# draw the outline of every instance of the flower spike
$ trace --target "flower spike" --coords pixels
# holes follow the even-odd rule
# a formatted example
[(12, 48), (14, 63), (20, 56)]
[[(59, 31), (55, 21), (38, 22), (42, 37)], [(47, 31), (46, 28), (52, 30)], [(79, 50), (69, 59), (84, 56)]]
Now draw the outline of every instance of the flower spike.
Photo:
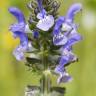
[[(59, 10), (60, 3), (55, 0), (31, 0), (28, 5), (27, 5), (30, 11), (30, 15), (29, 18), (28, 23), (27, 23), (23, 14), (22, 11), (15, 7), (11, 7), (8, 9), (11, 14), (16, 18), (18, 22), (10, 26), (10, 30), (15, 38), (19, 38), (20, 39), (20, 43), (19, 46), (17, 46), (13, 52), (13, 54), (18, 61), (25, 60), (28, 67), (33, 67), (29, 69), (31, 69), (35, 72), (36, 71), (42, 73), (49, 75), (49, 72), (54, 74), (59, 75), (57, 82), (58, 83), (64, 83), (68, 82), (72, 80), (71, 76), (67, 73), (66, 68), (69, 65), (74, 62), (78, 60), (78, 58), (73, 52), (73, 45), (74, 45), (82, 39), (81, 35), (78, 32), (78, 28), (79, 26), (73, 21), (75, 21), (74, 18), (75, 14), (82, 10), (82, 6), (80, 3), (76, 3), (71, 6), (65, 16), (60, 16), (59, 18), (58, 8)], [(43, 76), (44, 77), (43, 80), (46, 78)], [(46, 71), (47, 69), (47, 73)], [(54, 73), (53, 71), (54, 69)]]

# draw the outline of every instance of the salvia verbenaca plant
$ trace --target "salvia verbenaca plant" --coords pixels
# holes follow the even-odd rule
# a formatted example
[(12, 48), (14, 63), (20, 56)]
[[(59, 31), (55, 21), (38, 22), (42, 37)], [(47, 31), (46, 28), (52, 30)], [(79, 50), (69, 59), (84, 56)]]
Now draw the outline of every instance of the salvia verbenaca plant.
[(10, 7), (9, 10), (10, 13), (15, 16), (18, 21), (17, 23), (13, 24), (10, 26), (10, 30), (13, 34), (14, 38), (19, 38), (20, 40), (20, 45), (13, 51), (13, 55), (15, 56), (18, 61), (25, 61), (25, 63), (33, 72), (37, 72), (40, 74), (45, 70), (49, 69), (51, 73), (58, 75), (58, 78), (57, 83), (64, 83), (69, 81), (72, 80), (71, 76), (67, 73), (66, 68), (69, 65), (73, 62), (77, 61), (78, 59), (76, 55), (71, 51), (73, 50), (72, 48), (74, 44), (78, 42), (82, 39), (81, 35), (77, 32), (78, 30), (78, 23), (77, 25), (74, 21), (74, 18), (76, 13), (82, 10), (82, 5), (79, 3), (74, 4), (70, 7), (65, 16), (59, 16), (58, 11), (60, 4), (58, 1), (54, 0), (31, 0), (27, 5), (27, 6), (30, 11), (30, 15), (28, 21), (26, 21), (24, 16), (23, 14), (18, 8), (14, 7)]

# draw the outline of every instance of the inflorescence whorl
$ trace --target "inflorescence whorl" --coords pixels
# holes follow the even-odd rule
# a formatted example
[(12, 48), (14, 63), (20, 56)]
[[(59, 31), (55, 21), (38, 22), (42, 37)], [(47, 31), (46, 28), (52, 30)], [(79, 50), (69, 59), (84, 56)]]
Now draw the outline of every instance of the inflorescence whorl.
[[(12, 24), (10, 27), (10, 31), (12, 31), (14, 37), (20, 39), (20, 45), (14, 50), (13, 55), (15, 56), (18, 61), (24, 60), (26, 62), (26, 66), (27, 66), (33, 71), (39, 72), (40, 73), (46, 69), (44, 68), (47, 68), (51, 70), (53, 72), (54, 68), (55, 70), (54, 72), (59, 75), (59, 77), (57, 81), (59, 83), (66, 82), (72, 80), (72, 79), (69, 75), (66, 70), (66, 67), (73, 62), (77, 61), (78, 59), (76, 55), (72, 52), (73, 50), (73, 45), (80, 41), (82, 39), (81, 35), (77, 32), (78, 30), (78, 24), (75, 24), (74, 19), (76, 13), (82, 10), (82, 5), (79, 3), (73, 4), (69, 9), (66, 15), (64, 16), (59, 16), (58, 12), (59, 6), (60, 8), (60, 3), (54, 0), (31, 0), (27, 5), (27, 6), (30, 11), (30, 15), (27, 23), (25, 20), (25, 18), (23, 14), (18, 8), (14, 7), (9, 8), (9, 12), (13, 15), (15, 16), (18, 21), (18, 23)], [(46, 65), (42, 65), (45, 63), (46, 63)]]

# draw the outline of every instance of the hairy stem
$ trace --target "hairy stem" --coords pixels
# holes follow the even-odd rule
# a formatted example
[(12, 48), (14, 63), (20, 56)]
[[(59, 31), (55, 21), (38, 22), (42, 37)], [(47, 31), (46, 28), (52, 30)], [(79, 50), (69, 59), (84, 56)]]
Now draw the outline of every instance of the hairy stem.
[(47, 46), (44, 46), (47, 44), (44, 45), (42, 51), (43, 49), (42, 62), (43, 66), (44, 64), (44, 69), (43, 74), (41, 80), (41, 91), (44, 96), (50, 96), (47, 94), (49, 94), (51, 89), (51, 85), (50, 74), (51, 74), (49, 69), (47, 68), (49, 68), (48, 64), (47, 60), (48, 62), (48, 59), (45, 51), (47, 50)]

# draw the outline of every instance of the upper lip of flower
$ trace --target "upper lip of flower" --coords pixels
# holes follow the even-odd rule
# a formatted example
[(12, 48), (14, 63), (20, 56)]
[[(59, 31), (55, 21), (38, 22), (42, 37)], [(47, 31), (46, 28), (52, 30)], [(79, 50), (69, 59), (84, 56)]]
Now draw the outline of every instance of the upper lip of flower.
[(75, 14), (80, 11), (82, 10), (82, 4), (78, 3), (74, 4), (69, 8), (69, 9), (67, 13), (66, 18), (70, 20), (72, 22), (73, 22)]
[(10, 13), (14, 15), (18, 21), (18, 23), (22, 23), (21, 22), (25, 24), (26, 23), (25, 20), (23, 13), (17, 8), (15, 7), (11, 7), (8, 9)]
[(11, 7), (8, 9), (11, 14), (15, 16), (18, 21), (18, 23), (12, 24), (9, 29), (10, 31), (14, 32), (18, 31), (23, 32), (25, 31), (25, 28), (26, 24), (25, 19), (23, 14), (18, 8), (14, 7)]

